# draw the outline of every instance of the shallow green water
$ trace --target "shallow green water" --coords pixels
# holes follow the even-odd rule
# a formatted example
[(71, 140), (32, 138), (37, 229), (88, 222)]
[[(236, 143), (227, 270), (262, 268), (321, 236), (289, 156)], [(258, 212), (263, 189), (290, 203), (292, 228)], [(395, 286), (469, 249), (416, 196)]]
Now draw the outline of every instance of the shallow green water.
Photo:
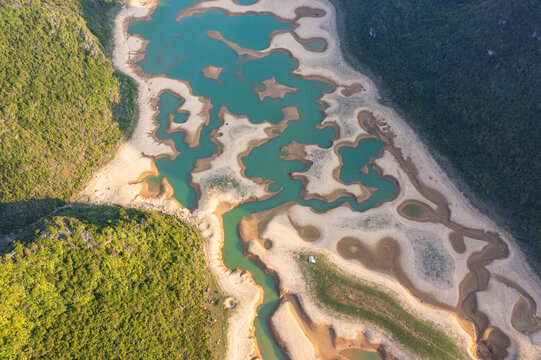
[(421, 219), (426, 217), (427, 216), (427, 212), (425, 208), (417, 204), (408, 204), (401, 209), (404, 213), (404, 214), (413, 219)]
[(321, 51), (325, 48), (325, 44), (323, 41), (319, 40), (311, 40), (313, 41), (309, 41), (306, 45), (307, 46), (309, 50), (316, 51)]
[[(372, 139), (362, 140), (356, 148), (341, 148), (344, 164), (341, 177), (344, 182), (360, 181), (365, 185), (377, 188), (372, 197), (360, 204), (352, 198), (342, 198), (330, 203), (317, 200), (306, 201), (300, 197), (301, 183), (288, 177), (290, 172), (305, 170), (305, 165), (299, 161), (286, 161), (278, 158), (281, 148), (293, 141), (329, 148), (336, 136), (334, 128), (315, 129), (322, 119), (322, 107), (315, 102), (324, 94), (333, 90), (329, 84), (319, 81), (305, 80), (290, 74), (296, 65), (284, 52), (275, 52), (262, 59), (253, 61), (238, 57), (236, 53), (224, 44), (207, 36), (208, 30), (217, 30), (227, 39), (251, 49), (266, 49), (271, 31), (291, 28), (290, 24), (282, 23), (267, 15), (248, 15), (228, 17), (222, 12), (216, 10), (175, 21), (178, 12), (193, 1), (162, 1), (149, 22), (133, 22), (129, 30), (150, 41), (145, 58), (138, 63), (147, 74), (165, 74), (170, 77), (188, 81), (195, 95), (209, 97), (213, 105), (210, 122), (201, 133), (200, 146), (190, 149), (184, 142), (184, 135), (180, 132), (169, 134), (165, 132), (169, 114), (173, 114), (175, 122), (183, 123), (186, 115), (176, 113), (175, 109), (182, 101), (169, 93), (162, 94), (158, 105), (160, 112), (157, 120), (160, 125), (156, 135), (159, 139), (173, 139), (180, 154), (173, 162), (167, 158), (157, 159), (156, 164), (160, 174), (154, 181), (166, 177), (173, 187), (178, 201), (190, 209), (197, 209), (196, 192), (189, 184), (189, 176), (197, 160), (210, 157), (218, 148), (210, 141), (209, 133), (220, 125), (216, 113), (225, 105), (233, 115), (247, 115), (254, 124), (266, 121), (276, 123), (282, 119), (281, 109), (288, 106), (297, 106), (301, 120), (291, 122), (282, 134), (256, 148), (243, 159), (248, 177), (261, 177), (274, 182), (271, 191), (282, 189), (274, 196), (264, 201), (246, 203), (223, 215), (225, 242), (222, 250), (225, 265), (232, 269), (237, 268), (250, 271), (254, 280), (264, 288), (264, 303), (258, 310), (256, 322), (256, 336), (264, 360), (284, 358), (268, 331), (267, 318), (278, 302), (278, 295), (272, 278), (264, 273), (255, 263), (244, 257), (237, 230), (238, 223), (243, 216), (272, 208), (288, 201), (310, 206), (317, 211), (325, 211), (346, 202), (359, 211), (368, 209), (375, 204), (392, 196), (394, 192), (394, 183), (379, 177), (370, 166), (368, 176), (358, 170), (380, 151), (382, 143)], [(300, 89), (295, 93), (289, 93), (282, 99), (267, 98), (260, 102), (253, 88), (260, 86), (262, 81), (270, 77), (287, 86)], [(223, 68), (220, 78), (221, 83), (204, 77), (201, 70), (209, 64)]]
[(302, 229), (302, 233), (301, 233), (304, 238), (309, 241), (314, 241), (318, 239), (320, 235), (316, 228), (309, 227), (305, 227)]
[(349, 349), (341, 352), (341, 354), (347, 357), (348, 359), (353, 360), (380, 360), (381, 358), (377, 353), (364, 351), (353, 349), (349, 350)]

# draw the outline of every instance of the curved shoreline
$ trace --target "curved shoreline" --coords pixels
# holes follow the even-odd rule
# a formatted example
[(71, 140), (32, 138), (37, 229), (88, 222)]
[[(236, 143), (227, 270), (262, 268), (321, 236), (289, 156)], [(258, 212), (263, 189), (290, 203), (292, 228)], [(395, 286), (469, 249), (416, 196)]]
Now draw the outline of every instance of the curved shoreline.
[[(449, 208), (448, 211), (445, 216), (446, 220), (447, 221), (448, 221), (450, 226), (455, 227), (459, 230), (463, 232), (465, 230), (471, 230), (471, 228), (456, 226), (459, 224), (453, 221), (450, 221), (451, 216), (451, 212)], [(215, 206), (215, 210), (218, 206), (219, 205), (215, 203), (216, 199), (210, 201), (215, 205), (209, 204), (207, 204), (207, 205), (201, 216), (208, 219), (208, 215), (209, 211), (212, 207), (213, 206)], [(476, 275), (480, 275), (484, 274), (485, 269), (483, 268), (476, 268), (475, 265), (468, 262), (468, 266), (472, 266), (475, 270)], [(151, 205), (157, 208), (155, 209), (159, 209), (164, 206), (164, 202), (163, 199), (152, 203), (154, 205)], [(292, 75), (299, 76), (305, 78), (315, 78), (320, 76), (318, 75), (301, 75), (300, 73), (296, 72), (295, 71), (294, 75), (292, 70)], [(292, 57), (296, 63), (296, 66), (294, 71), (298, 69), (300, 65), (298, 60), (293, 56), (293, 54), (286, 51), (290, 57)], [(322, 77), (326, 79), (326, 82), (329, 81), (333, 81), (334, 87), (335, 89), (339, 86), (337, 82), (334, 82), (334, 80), (327, 79), (323, 75)], [(256, 354), (256, 351), (257, 345), (252, 352), (244, 353), (242, 353), (236, 352), (237, 355), (243, 354), (244, 355), (248, 355), (249, 353)], [(141, 205), (140, 201), (136, 201), (134, 202), (131, 198), (129, 201), (130, 205), (138, 204)], [(167, 156), (171, 153), (160, 153), (162, 154), (149, 155), (152, 156)], [(137, 18), (138, 19), (147, 19), (151, 18), (149, 13), (148, 15)], [(486, 235), (481, 235), (478, 233), (466, 232), (470, 235), (480, 236), (484, 236)], [(220, 247), (218, 247), (218, 253), (214, 252), (213, 253), (214, 255), (218, 254), (218, 257), (221, 262), (221, 256), (219, 255)], [(488, 248), (484, 251), (491, 253), (495, 250), (491, 248)], [(366, 92), (370, 93), (374, 91), (373, 89), (368, 88)], [(255, 308), (254, 308), (249, 311), (253, 311), (253, 317), (257, 316), (256, 315), (255, 312)], [(223, 271), (223, 269), (218, 269), (219, 266), (214, 269), (214, 271)], [(231, 354), (229, 348), (228, 351), (228, 357), (231, 358)], [(149, 170), (144, 170), (143, 171), (144, 166), (141, 166), (142, 169), (141, 174), (142, 173)], [(492, 329), (487, 336), (489, 336), (494, 332)], [(144, 56), (140, 51), (137, 56)], [(220, 225), (217, 226), (223, 231), (223, 227)], [(501, 341), (501, 337), (497, 337), (497, 341)], [(127, 24), (124, 22), (125, 29), (127, 30)], [(474, 317), (475, 314), (468, 314), (468, 316), (470, 316)], [(273, 37), (271, 35), (270, 41), (272, 42), (273, 41)], [(441, 200), (437, 196), (433, 199)], [(223, 243), (223, 234), (222, 232), (221, 240)], [(240, 153), (238, 159), (240, 163), (242, 163), (240, 160)], [(216, 240), (211, 240), (213, 243), (212, 247), (214, 247), (214, 241)], [(249, 335), (248, 338), (252, 337), (253, 339), (253, 332), (252, 335)], [(123, 20), (124, 21), (128, 20), (126, 16)], [(384, 172), (378, 167), (381, 171), (381, 172), (380, 176)], [(202, 221), (199, 219), (194, 221), (199, 222)], [(236, 351), (240, 351), (238, 347), (236, 347)], [(212, 229), (216, 228), (216, 226), (211, 226)], [(337, 138), (339, 135), (339, 131), (337, 131)], [(215, 212), (210, 212), (216, 215), (218, 214)], [(120, 13), (117, 19), (117, 22), (120, 17)], [(174, 207), (179, 206), (177, 205), (170, 205)], [(221, 219), (221, 216), (215, 216), (220, 219)], [(128, 62), (130, 56), (128, 52)], [(133, 198), (137, 200), (137, 195)], [(187, 212), (184, 212), (184, 216), (186, 216)], [(137, 185), (134, 187), (143, 186), (141, 185)], [(228, 337), (229, 339), (230, 332), (228, 332)], [(144, 50), (144, 41), (142, 47)], [(167, 89), (163, 89), (162, 91), (167, 91)], [(245, 349), (247, 345), (245, 343), (244, 347)], [(270, 139), (267, 139), (262, 142), (267, 141)], [(488, 287), (488, 279), (486, 283)], [(535, 316), (535, 308), (533, 312)], [(202, 10), (207, 12), (207, 9)], [(252, 148), (256, 146), (258, 145), (253, 145)], [(90, 197), (91, 193), (89, 196), (89, 200), (91, 198)], [(133, 66), (131, 70), (134, 70)], [(330, 124), (328, 121), (326, 124)], [(266, 190), (268, 191), (268, 185)], [(480, 261), (478, 258), (476, 261)], [(248, 282), (249, 283), (251, 279), (249, 279)], [(470, 288), (470, 285), (466, 286)], [(463, 299), (464, 302), (467, 299)], [(252, 323), (253, 325), (253, 321), (249, 321)], [(167, 145), (172, 145), (170, 144), (164, 144)], [(179, 215), (178, 211), (176, 214)], [(287, 120), (286, 122), (286, 127), (287, 125)], [(373, 165), (377, 166), (375, 163)], [(223, 267), (223, 262), (221, 264)], [(323, 125), (326, 126), (330, 126), (328, 125)], [(338, 125), (335, 126), (338, 128)], [(249, 150), (246, 152), (249, 153)], [(291, 20), (287, 20), (288, 22)], [(116, 27), (115, 25), (115, 29), (116, 31)], [(127, 74), (131, 76), (133, 75)], [(190, 177), (191, 179), (191, 175), (190, 173)], [(252, 284), (253, 286), (253, 282), (252, 280)], [(527, 291), (523, 289), (525, 292)], [(235, 339), (235, 341), (237, 340), (239, 339)], [(378, 173), (380, 173), (379, 170)], [(474, 272), (474, 270), (471, 271)], [(246, 319), (243, 320), (246, 321)], [(479, 338), (479, 336), (476, 337)], [(150, 12), (151, 14), (151, 9)], [(258, 12), (253, 12), (256, 13)], [(116, 40), (116, 35), (115, 38)], [(394, 120), (393, 123), (394, 125)], [(90, 188), (92, 187), (91, 185)], [(397, 192), (398, 194), (398, 189)], [(144, 205), (147, 206), (149, 205)], [(482, 256), (481, 259), (482, 261)], [(472, 300), (467, 300), (470, 301)]]
[[(489, 243), (479, 252), (471, 254), (468, 258), (467, 264), (470, 271), (460, 284), (459, 299), (457, 306), (457, 313), (461, 326), (472, 335), (477, 345), (472, 351), (482, 358), (487, 358), (492, 354), (499, 358), (506, 358), (510, 340), (496, 327), (491, 327), (487, 317), (482, 311), (478, 310), (475, 294), (488, 288), (488, 280), (486, 266), (495, 260), (508, 257), (509, 249), (504, 241), (496, 234), (470, 228), (451, 221), (451, 212), (446, 197), (436, 190), (424, 184), (417, 176), (418, 170), (411, 160), (404, 159), (401, 149), (395, 147), (393, 142), (394, 134), (390, 131), (382, 131), (374, 119), (370, 119), (363, 123), (366, 127), (370, 126), (387, 143), (388, 151), (391, 152), (409, 178), (414, 187), (428, 200), (436, 205), (438, 209), (429, 211), (434, 214), (422, 219), (413, 219), (417, 221), (439, 222), (459, 234), (468, 237), (485, 241)], [(398, 212), (403, 216), (412, 219), (402, 212), (399, 207)], [(475, 327), (470, 331), (470, 321)], [(405, 203), (401, 203), (402, 210)], [(497, 331), (498, 335), (494, 336)]]

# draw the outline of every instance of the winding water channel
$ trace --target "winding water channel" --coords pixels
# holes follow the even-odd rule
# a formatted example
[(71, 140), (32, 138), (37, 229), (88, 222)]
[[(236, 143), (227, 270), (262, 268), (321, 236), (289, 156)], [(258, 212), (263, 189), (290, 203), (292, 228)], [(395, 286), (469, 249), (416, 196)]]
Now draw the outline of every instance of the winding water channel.
[[(149, 75), (163, 75), (188, 82), (194, 95), (208, 98), (212, 104), (209, 123), (201, 132), (198, 146), (187, 146), (182, 132), (168, 133), (166, 130), (171, 117), (176, 124), (186, 122), (186, 114), (175, 111), (183, 101), (169, 92), (162, 93), (158, 102), (159, 114), (155, 120), (160, 124), (156, 136), (159, 140), (172, 139), (179, 154), (174, 160), (163, 158), (155, 160), (160, 174), (156, 181), (165, 176), (174, 189), (174, 196), (184, 206), (192, 210), (197, 210), (197, 192), (190, 183), (190, 175), (199, 159), (209, 158), (218, 151), (217, 145), (211, 141), (211, 132), (222, 125), (217, 113), (224, 106), (235, 116), (246, 116), (255, 124), (265, 121), (275, 124), (283, 119), (282, 108), (294, 106), (298, 109), (300, 120), (291, 121), (279, 135), (254, 148), (242, 161), (246, 168), (245, 177), (260, 178), (273, 182), (268, 189), (276, 194), (261, 201), (251, 201), (238, 206), (223, 216), (225, 240), (223, 248), (223, 259), (226, 267), (250, 271), (255, 282), (264, 288), (264, 299), (255, 322), (258, 345), (264, 360), (283, 357), (270, 334), (266, 319), (277, 304), (278, 294), (272, 277), (268, 275), (251, 260), (244, 257), (237, 227), (241, 217), (291, 202), (307, 205), (319, 212), (327, 210), (346, 202), (359, 211), (363, 211), (393, 196), (395, 191), (394, 182), (381, 177), (369, 164), (362, 173), (360, 169), (373, 157), (377, 156), (384, 143), (374, 139), (364, 139), (355, 147), (342, 147), (340, 152), (344, 165), (340, 174), (340, 179), (346, 183), (358, 181), (374, 189), (368, 199), (359, 204), (354, 197), (343, 197), (329, 203), (315, 199), (307, 200), (301, 197), (302, 182), (291, 178), (290, 173), (305, 170), (307, 165), (299, 161), (279, 158), (282, 153), (281, 148), (295, 141), (302, 144), (315, 144), (322, 148), (330, 148), (337, 135), (333, 127), (316, 128), (323, 119), (323, 106), (318, 100), (326, 93), (334, 91), (333, 86), (325, 82), (305, 79), (293, 74), (296, 63), (285, 51), (275, 51), (260, 59), (254, 59), (239, 55), (223, 42), (209, 37), (208, 31), (218, 31), (224, 38), (245, 48), (262, 50), (268, 47), (271, 35), (274, 31), (289, 30), (292, 24), (281, 22), (269, 15), (248, 14), (240, 16), (230, 16), (218, 9), (176, 20), (177, 14), (184, 8), (192, 4), (189, 0), (168, 0), (161, 2), (149, 21), (132, 22), (128, 31), (149, 41), (144, 58), (137, 64)], [(279, 83), (299, 90), (279, 98), (266, 97), (261, 101), (255, 89), (263, 89), (262, 82), (272, 77)], [(202, 70), (209, 65), (223, 69), (217, 80), (205, 77)], [(312, 51), (320, 50), (320, 44), (312, 43), (307, 46)]]

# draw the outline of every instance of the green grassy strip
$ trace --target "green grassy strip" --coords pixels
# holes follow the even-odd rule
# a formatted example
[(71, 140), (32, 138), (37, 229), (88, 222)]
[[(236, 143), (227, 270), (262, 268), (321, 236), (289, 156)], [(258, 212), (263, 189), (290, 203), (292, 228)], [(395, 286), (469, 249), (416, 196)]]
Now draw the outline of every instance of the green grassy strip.
[(305, 261), (300, 264), (317, 300), (327, 307), (339, 313), (364, 320), (374, 324), (390, 332), (398, 341), (423, 358), (442, 360), (447, 359), (461, 359), (466, 357), (464, 353), (450, 338), (430, 324), (420, 320), (409, 313), (391, 296), (375, 288), (361, 283), (342, 273), (319, 256), (315, 264), (310, 264)]

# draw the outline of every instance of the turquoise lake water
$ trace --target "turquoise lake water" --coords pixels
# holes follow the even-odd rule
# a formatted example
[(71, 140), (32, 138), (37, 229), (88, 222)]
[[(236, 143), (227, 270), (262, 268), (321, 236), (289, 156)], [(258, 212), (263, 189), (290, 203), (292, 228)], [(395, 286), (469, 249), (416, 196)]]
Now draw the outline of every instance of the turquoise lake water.
[[(185, 0), (162, 1), (148, 22), (131, 22), (129, 31), (150, 41), (145, 56), (139, 63), (145, 73), (154, 75), (162, 74), (189, 82), (195, 96), (207, 96), (213, 104), (210, 122), (202, 131), (199, 146), (190, 149), (184, 142), (184, 134), (180, 132), (167, 134), (168, 114), (174, 114), (174, 122), (183, 123), (187, 115), (174, 112), (181, 100), (168, 93), (163, 93), (159, 100), (158, 130), (156, 136), (160, 139), (173, 139), (180, 154), (173, 162), (165, 157), (155, 161), (160, 174), (154, 181), (166, 177), (175, 190), (175, 198), (190, 210), (196, 207), (196, 192), (189, 184), (189, 175), (198, 159), (208, 158), (217, 151), (216, 145), (210, 141), (209, 133), (221, 125), (216, 115), (223, 105), (234, 115), (246, 115), (254, 123), (265, 121), (276, 123), (282, 119), (281, 109), (293, 105), (299, 109), (300, 121), (291, 121), (283, 133), (256, 148), (242, 160), (246, 167), (246, 176), (263, 178), (273, 182), (272, 191), (282, 189), (274, 196), (264, 201), (245, 203), (224, 215), (224, 235), (223, 257), (226, 267), (250, 271), (254, 280), (264, 288), (264, 302), (258, 309), (258, 316), (255, 322), (258, 344), (264, 360), (283, 359), (282, 354), (270, 335), (266, 319), (277, 304), (278, 294), (273, 279), (262, 271), (255, 263), (244, 257), (237, 230), (238, 223), (243, 216), (269, 209), (287, 202), (294, 202), (308, 206), (319, 212), (327, 210), (346, 202), (359, 211), (364, 211), (381, 201), (392, 197), (396, 188), (391, 181), (379, 177), (376, 171), (368, 164), (369, 172), (366, 176), (359, 169), (379, 153), (383, 143), (373, 139), (362, 140), (357, 147), (346, 147), (339, 149), (345, 165), (339, 177), (346, 183), (357, 181), (377, 189), (368, 200), (358, 204), (354, 198), (345, 197), (328, 204), (319, 200), (305, 200), (300, 197), (302, 183), (289, 177), (289, 172), (304, 171), (306, 166), (301, 162), (278, 159), (280, 148), (294, 141), (330, 148), (337, 135), (333, 128), (315, 129), (323, 119), (322, 106), (315, 102), (324, 94), (334, 90), (330, 85), (321, 81), (307, 80), (292, 75), (295, 64), (284, 52), (274, 52), (262, 59), (249, 61), (236, 53), (223, 43), (207, 36), (208, 30), (217, 30), (227, 39), (247, 48), (261, 50), (267, 48), (272, 31), (291, 29), (291, 24), (279, 22), (271, 16), (251, 14), (240, 16), (228, 16), (217, 9), (176, 21), (176, 13), (193, 2)], [(295, 93), (289, 93), (282, 99), (266, 98), (261, 102), (253, 89), (261, 86), (262, 81), (270, 77), (287, 86), (300, 89)], [(224, 68), (219, 77), (220, 82), (204, 77), (201, 70), (209, 64)], [(238, 1), (249, 4), (254, 1)]]

